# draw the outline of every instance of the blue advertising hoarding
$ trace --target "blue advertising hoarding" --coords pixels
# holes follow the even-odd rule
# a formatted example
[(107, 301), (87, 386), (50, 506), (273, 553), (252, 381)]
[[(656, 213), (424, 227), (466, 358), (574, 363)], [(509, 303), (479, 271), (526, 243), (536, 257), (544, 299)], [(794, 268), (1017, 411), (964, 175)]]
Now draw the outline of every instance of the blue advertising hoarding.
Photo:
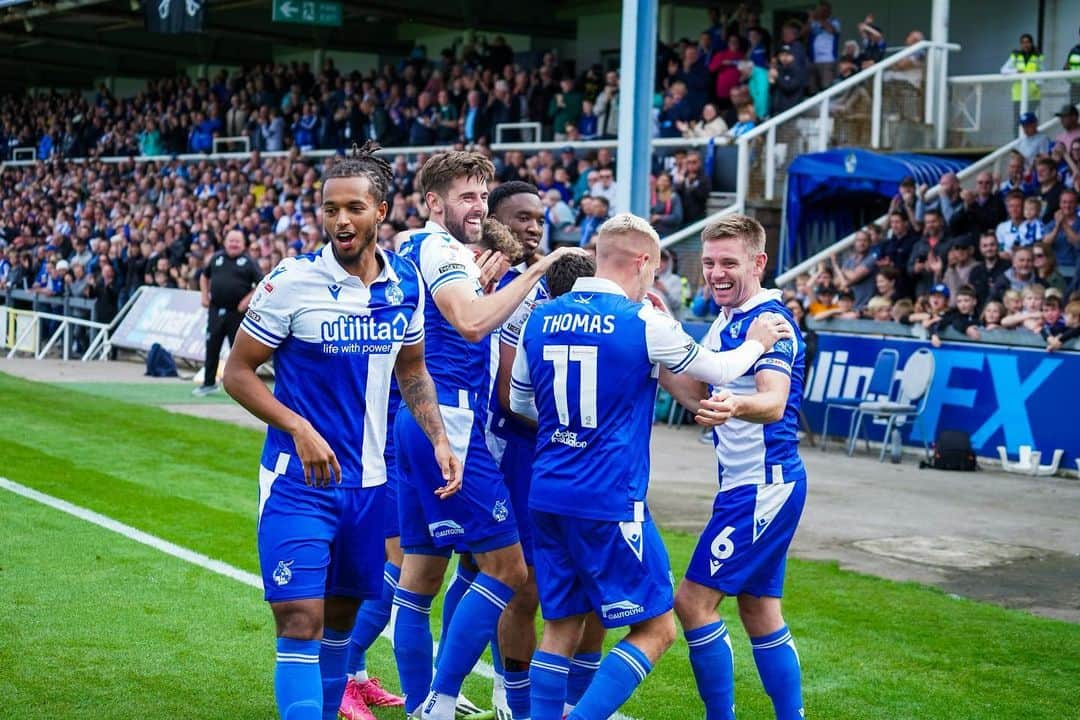
[[(963, 430), (969, 433), (977, 455), (996, 458), (998, 445), (1004, 445), (1014, 458), (1020, 445), (1030, 445), (1048, 459), (1056, 448), (1065, 449), (1064, 466), (1073, 468), (1080, 453), (1080, 354), (1074, 352), (1050, 353), (1043, 349), (945, 341), (940, 348), (931, 348), (935, 361), (935, 372), (920, 425), (909, 423), (902, 430), (906, 444), (921, 445), (925, 435), (931, 444), (940, 429)], [(899, 369), (916, 350), (931, 345), (924, 340), (890, 337), (819, 332), (816, 365), (808, 375), (803, 406), (815, 434), (821, 431), (826, 397), (861, 397), (878, 353), (882, 348), (893, 348), (900, 353)], [(846, 436), (850, 414), (837, 413), (830, 418), (830, 433)], [(870, 438), (880, 440), (883, 427), (870, 425)]]

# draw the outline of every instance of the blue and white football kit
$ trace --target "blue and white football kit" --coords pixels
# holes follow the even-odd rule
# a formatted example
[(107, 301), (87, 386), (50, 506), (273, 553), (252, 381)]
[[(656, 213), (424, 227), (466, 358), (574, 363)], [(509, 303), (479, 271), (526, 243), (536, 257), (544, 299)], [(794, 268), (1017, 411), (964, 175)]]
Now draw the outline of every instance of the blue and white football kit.
[[(538, 428), (529, 503), (535, 528), (534, 561), (542, 614), (549, 621), (595, 612), (607, 628), (636, 624), (672, 610), (672, 581), (667, 553), (646, 507), (653, 412), (660, 363), (674, 373), (687, 372), (720, 383), (742, 374), (763, 351), (755, 342), (734, 355), (723, 356), (703, 351), (672, 318), (643, 303), (631, 301), (617, 284), (602, 278), (580, 278), (568, 294), (535, 307), (523, 331), (513, 369), (511, 395), (513, 411), (528, 414), (534, 402)], [(652, 667), (640, 649), (623, 640), (611, 652), (570, 717), (606, 718), (624, 701)], [(532, 717), (537, 720), (560, 717), (570, 660), (539, 651), (532, 662)]]
[[(790, 377), (790, 390), (782, 419), (764, 425), (733, 417), (712, 430), (718, 464), (719, 491), (714, 502), (713, 514), (693, 554), (685, 578), (728, 595), (746, 594), (758, 597), (782, 597), (786, 556), (805, 503), (806, 472), (798, 453), (799, 406), (803, 391), (805, 356), (801, 335), (782, 303), (780, 291), (763, 289), (741, 306), (719, 316), (706, 335), (703, 345), (716, 351), (740, 347), (754, 318), (765, 312), (780, 314), (787, 320), (793, 338), (781, 340), (746, 373), (725, 387), (735, 395), (754, 395), (757, 374), (777, 372)], [(734, 681), (732, 649), (724, 621), (686, 630), (690, 661), (710, 720), (734, 720)], [(803, 716), (799, 660), (791, 634), (786, 626), (768, 635), (750, 638), (756, 664), (764, 687), (773, 702), (777, 720), (800, 720)]]
[(284, 260), (257, 289), (241, 327), (254, 339), (274, 349), (276, 399), (309, 421), (335, 452), (342, 470), (341, 484), (317, 489), (305, 485), (303, 469), (290, 434), (269, 426), (260, 467), (259, 549), (266, 599), (271, 602), (339, 595), (364, 598), (378, 596), (383, 569), (383, 484), (387, 481), (384, 455), (390, 383), (399, 348), (423, 341), (424, 296), (418, 272), (410, 262), (390, 253), (382, 253), (383, 269), (369, 288), (342, 268), (328, 246), (319, 252)]
[[(423, 341), (424, 290), (416, 266), (397, 255), (379, 252), (382, 269), (370, 286), (340, 267), (329, 245), (318, 252), (284, 260), (257, 288), (240, 328), (249, 336), (274, 350), (275, 398), (311, 423), (335, 453), (341, 468), (340, 484), (314, 488), (305, 484), (303, 467), (290, 434), (268, 426), (260, 468), (258, 547), (266, 600), (272, 603), (337, 596), (372, 600), (381, 596), (384, 580), (383, 493), (387, 472), (385, 454), (390, 386), (399, 349)], [(335, 718), (344, 687), (351, 633), (326, 626), (321, 641), (278, 637), (274, 690), (282, 717), (309, 717), (320, 710), (323, 718)]]
[(479, 270), (471, 251), (432, 221), (423, 229), (414, 233), (401, 247), (402, 254), (416, 262), (427, 285), (425, 320), (427, 337), (425, 361), (434, 382), (450, 446), (463, 465), (462, 490), (443, 501), (432, 492), (445, 484), (431, 445), (406, 406), (400, 409), (396, 422), (396, 443), (400, 465), (399, 510), (402, 549), (406, 552), (447, 555), (455, 548), (483, 552), (515, 544), (518, 537), (508, 491), (485, 440), (484, 426), (488, 413), (490, 346), (488, 337), (477, 343), (467, 342), (439, 310), (433, 299), (445, 286), (464, 282), (480, 296)]

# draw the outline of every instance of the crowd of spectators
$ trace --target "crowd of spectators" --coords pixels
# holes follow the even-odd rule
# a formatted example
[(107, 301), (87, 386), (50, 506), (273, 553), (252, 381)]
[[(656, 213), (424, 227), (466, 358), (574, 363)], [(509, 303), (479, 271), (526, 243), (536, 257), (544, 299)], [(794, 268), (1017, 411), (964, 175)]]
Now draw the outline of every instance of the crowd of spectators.
[[(856, 233), (852, 250), (819, 266), (814, 273), (801, 275), (789, 293), (814, 318), (864, 319), (922, 326), (935, 344), (946, 327), (977, 340), (985, 330), (1011, 330), (1042, 335), (1051, 351), (1080, 333), (1080, 210), (1080, 124), (1075, 106), (1064, 106), (1059, 113), (1063, 130), (1051, 140), (1042, 135), (1032, 142), (1033, 152), (1025, 155), (1025, 143), (1009, 155), (1003, 176), (984, 172), (977, 174), (974, 189), (964, 189), (953, 173), (942, 175), (940, 195), (928, 201), (925, 188), (906, 178), (891, 203), (887, 228), (870, 225)], [(1035, 118), (1020, 118), (1029, 139)]]

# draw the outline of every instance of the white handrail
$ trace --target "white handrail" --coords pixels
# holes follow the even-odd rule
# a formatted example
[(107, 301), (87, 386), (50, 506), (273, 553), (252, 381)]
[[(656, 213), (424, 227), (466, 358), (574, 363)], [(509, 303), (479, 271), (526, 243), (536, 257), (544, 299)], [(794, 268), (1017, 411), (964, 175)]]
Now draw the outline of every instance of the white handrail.
[(1043, 71), (1031, 73), (993, 74), (986, 74), (954, 76), (947, 79), (950, 84), (975, 84), (998, 83), (1015, 83), (1025, 79), (1031, 81), (1062, 79), (1069, 79), (1080, 80), (1080, 71), (1074, 70), (1069, 71), (1061, 70), (1059, 71)]
[(742, 212), (743, 208), (736, 203), (693, 223), (675, 232), (668, 236), (661, 238), (660, 243), (661, 248), (667, 248), (703, 231), (709, 225), (719, 219), (728, 215)]
[[(819, 263), (849, 248), (853, 244), (857, 230), (782, 273), (775, 279), (778, 287), (794, 280), (799, 274), (811, 270)], [(956, 173), (958, 180), (962, 181), (978, 173), (995, 164), (1001, 158), (1013, 150), (1019, 142), (1018, 138), (1013, 140)], [(925, 196), (927, 200), (932, 199), (940, 193), (941, 187), (937, 184), (928, 190)], [(1060, 123), (1056, 118), (1039, 125), (1039, 131), (1045, 131)], [(876, 223), (882, 223), (888, 219), (888, 213), (871, 222)]]
[[(881, 112), (880, 95), (881, 84), (879, 80), (883, 73), (904, 59), (928, 50), (958, 51), (962, 47), (954, 43), (940, 43), (924, 40), (907, 47), (903, 50), (804, 100), (796, 106), (774, 116), (737, 138), (740, 151), (738, 190), (738, 203), (744, 207), (749, 186), (750, 162), (742, 162), (743, 148), (747, 148), (744, 156), (749, 157), (749, 143), (767, 133), (770, 141), (775, 142), (775, 128), (781, 124), (804, 115), (818, 107), (821, 116), (818, 142), (819, 146), (827, 144), (828, 130), (826, 121), (829, 101), (868, 80), (873, 79), (874, 96), (872, 100), (875, 116)], [(766, 182), (765, 199), (773, 199), (775, 192), (775, 173), (768, 173), (772, 182)], [(880, 141), (880, 120), (872, 121), (872, 141)], [(772, 158), (773, 150), (767, 149), (767, 155)], [(927, 96), (926, 103), (931, 103), (931, 98)]]

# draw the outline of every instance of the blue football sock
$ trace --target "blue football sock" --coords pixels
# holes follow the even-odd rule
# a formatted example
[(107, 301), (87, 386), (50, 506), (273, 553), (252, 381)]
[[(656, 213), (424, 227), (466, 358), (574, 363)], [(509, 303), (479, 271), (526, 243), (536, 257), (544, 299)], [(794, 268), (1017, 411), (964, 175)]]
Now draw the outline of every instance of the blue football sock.
[(687, 631), (685, 635), (689, 649), (689, 657), (700, 695), (706, 707), (706, 720), (734, 720), (734, 679), (733, 656), (728, 630), (723, 620), (702, 627)]
[(570, 669), (570, 659), (561, 656), (536, 650), (529, 668), (531, 716), (532, 720), (562, 720), (564, 702), (567, 691), (567, 679)]
[(358, 611), (351, 637), (350, 652), (346, 671), (351, 675), (366, 671), (366, 652), (386, 627), (390, 617), (394, 593), (400, 576), (400, 568), (387, 561), (384, 567), (384, 580), (381, 598), (365, 600)]
[(530, 712), (530, 670), (524, 670), (504, 671), (506, 698), (513, 720), (525, 720), (531, 717)]
[(436, 653), (435, 664), (438, 664), (442, 656), (444, 643), (451, 620), (462, 598), (471, 585), (477, 574), (475, 571), (463, 567), (459, 558), (458, 565), (453, 579), (445, 591), (443, 599), (442, 620), (439, 648)]
[(496, 630), (495, 636), (491, 639), (490, 648), (491, 653), (493, 670), (496, 675), (501, 676), (505, 675), (505, 670), (498, 642), (498, 634)]
[(568, 717), (573, 720), (607, 720), (617, 709), (623, 705), (652, 669), (652, 665), (643, 652), (624, 639), (614, 647), (603, 660), (590, 686)]
[(601, 653), (578, 653), (572, 658), (569, 672), (565, 702), (570, 706), (576, 706), (589, 686), (600, 665), (601, 659)]
[(514, 594), (514, 590), (493, 577), (479, 572), (468, 590), (462, 598), (448, 628), (444, 629), (441, 645), (443, 652), (437, 665), (432, 690), (445, 695), (457, 696), (465, 678), (471, 671), (486, 646), (495, 635), (499, 617)]
[(346, 682), (346, 670), (350, 641), (350, 632), (334, 630), (328, 627), (324, 629), (319, 658), (319, 666), (323, 691), (323, 720), (335, 720), (341, 702)]
[(800, 720), (804, 717), (801, 689), (801, 672), (799, 660), (794, 642), (788, 629), (785, 625), (779, 630), (763, 637), (751, 638), (754, 659), (764, 688), (772, 701), (777, 720)]
[(322, 697), (323, 691), (319, 666), (320, 640), (301, 640), (289, 638), (278, 638), (274, 681), (275, 695), (281, 720), (320, 720), (322, 715)]
[(422, 703), (430, 688), (432, 672), (432, 635), (430, 625), (430, 610), (433, 596), (414, 593), (398, 587), (393, 600), (394, 626), (394, 651), (403, 693), (405, 697), (405, 710), (407, 715)]

